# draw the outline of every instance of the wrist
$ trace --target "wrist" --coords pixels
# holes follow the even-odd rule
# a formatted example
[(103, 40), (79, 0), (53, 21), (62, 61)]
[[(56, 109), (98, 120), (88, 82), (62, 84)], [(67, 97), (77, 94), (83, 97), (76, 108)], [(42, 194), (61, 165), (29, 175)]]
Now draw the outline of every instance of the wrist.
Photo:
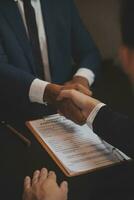
[(87, 102), (84, 111), (83, 109), (83, 114), (86, 118), (86, 120), (93, 111), (101, 102), (100, 101), (93, 98), (90, 98), (90, 100), (87, 100)]

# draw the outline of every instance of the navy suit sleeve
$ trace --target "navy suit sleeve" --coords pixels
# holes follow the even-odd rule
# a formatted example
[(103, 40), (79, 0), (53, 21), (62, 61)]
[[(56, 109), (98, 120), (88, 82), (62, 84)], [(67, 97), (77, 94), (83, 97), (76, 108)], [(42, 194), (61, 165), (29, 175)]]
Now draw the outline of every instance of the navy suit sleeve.
[(100, 56), (100, 54), (96, 46), (89, 33), (82, 22), (77, 9), (73, 1), (74, 0), (71, 0), (71, 16), (72, 16), (71, 20), (72, 24), (71, 29), (72, 37), (72, 41), (73, 57), (77, 65), (78, 63), (79, 67), (82, 67), (91, 69), (94, 73), (98, 72), (101, 59)]
[(106, 106), (105, 106), (101, 108), (94, 121), (93, 126), (94, 132), (100, 136), (103, 139), (117, 148), (118, 148), (129, 156), (132, 156), (130, 157), (134, 158), (134, 123), (126, 116), (124, 116), (118, 113), (113, 112)]
[[(10, 102), (11, 105), (19, 104), (19, 105), (23, 104), (22, 105), (28, 104), (29, 100), (28, 93), (29, 95), (29, 89), (31, 84), (35, 77), (12, 65), (8, 62), (8, 58), (6, 54), (2, 45), (1, 38), (0, 40), (0, 88), (1, 98), (4, 98), (4, 101)], [(6, 100), (5, 98), (6, 96)]]

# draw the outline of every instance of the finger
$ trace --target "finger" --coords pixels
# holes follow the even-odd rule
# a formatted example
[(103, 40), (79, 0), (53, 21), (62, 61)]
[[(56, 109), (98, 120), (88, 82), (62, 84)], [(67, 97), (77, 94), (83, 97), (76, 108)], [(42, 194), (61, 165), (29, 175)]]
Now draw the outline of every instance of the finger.
[(39, 182), (41, 183), (45, 181), (48, 175), (48, 170), (45, 168), (43, 168), (40, 173)]
[(68, 183), (65, 181), (63, 181), (60, 185), (61, 190), (65, 193), (67, 194), (68, 192)]
[(79, 83), (75, 84), (70, 84), (63, 87), (62, 90), (67, 90), (74, 89), (86, 95), (91, 96), (92, 95), (92, 91), (88, 89), (84, 86), (81, 84), (77, 84)]
[(53, 180), (56, 181), (56, 175), (54, 171), (50, 171), (48, 174), (48, 178)]
[(81, 84), (77, 84), (75, 89), (80, 92), (86, 95), (91, 96), (92, 95), (92, 91), (88, 89), (82, 85)]
[(25, 176), (24, 183), (24, 191), (26, 191), (30, 189), (31, 185), (31, 179), (28, 175), (26, 178)]
[(32, 181), (32, 185), (36, 184), (39, 180), (40, 172), (39, 170), (36, 170), (33, 175)]

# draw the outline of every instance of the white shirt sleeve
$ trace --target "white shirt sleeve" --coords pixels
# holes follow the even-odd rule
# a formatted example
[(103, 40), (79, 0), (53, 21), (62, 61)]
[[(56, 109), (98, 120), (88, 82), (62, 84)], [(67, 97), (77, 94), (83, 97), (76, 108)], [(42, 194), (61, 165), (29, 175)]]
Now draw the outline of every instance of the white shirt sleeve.
[(46, 86), (50, 83), (49, 82), (43, 81), (39, 79), (34, 79), (30, 87), (29, 94), (29, 98), (31, 102), (37, 102), (35, 103), (45, 104), (44, 100), (43, 102), (43, 97)]
[(89, 85), (92, 85), (94, 81), (95, 77), (94, 73), (89, 69), (85, 68), (80, 68), (75, 74), (74, 76), (81, 76), (87, 79), (89, 83)]
[(94, 120), (98, 113), (100, 109), (104, 106), (106, 105), (103, 103), (98, 103), (95, 108), (94, 108), (90, 114), (87, 119), (87, 124), (89, 127), (89, 128), (93, 129), (92, 125)]

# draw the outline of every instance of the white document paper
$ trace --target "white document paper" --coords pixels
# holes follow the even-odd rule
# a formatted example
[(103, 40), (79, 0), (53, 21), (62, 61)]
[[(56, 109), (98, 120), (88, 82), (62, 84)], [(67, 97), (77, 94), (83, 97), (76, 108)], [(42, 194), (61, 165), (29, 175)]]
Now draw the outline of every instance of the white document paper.
[(112, 154), (112, 150), (109, 149), (104, 143), (87, 125), (81, 126), (77, 125), (71, 121), (66, 119), (66, 118), (57, 114), (45, 118), (40, 120), (35, 120), (30, 122), (32, 126), (36, 132), (40, 137), (48, 146), (65, 168), (71, 173), (78, 173), (91, 170), (113, 164), (117, 162), (120, 162), (120, 159), (116, 156)]

